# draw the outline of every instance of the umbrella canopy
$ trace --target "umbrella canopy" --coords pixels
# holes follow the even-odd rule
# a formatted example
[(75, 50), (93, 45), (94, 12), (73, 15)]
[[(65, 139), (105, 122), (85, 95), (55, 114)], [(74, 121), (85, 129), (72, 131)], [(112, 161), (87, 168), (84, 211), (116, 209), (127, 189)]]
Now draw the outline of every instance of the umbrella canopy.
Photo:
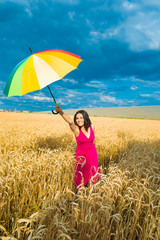
[(61, 79), (67, 74), (73, 70), (76, 69), (79, 64), (82, 60), (79, 56), (72, 53), (60, 50), (48, 50), (39, 52), (33, 54), (22, 61), (14, 68), (10, 75), (4, 90), (4, 94), (9, 97), (14, 96), (21, 96), (27, 93), (34, 91), (39, 90), (43, 88), (51, 83)]

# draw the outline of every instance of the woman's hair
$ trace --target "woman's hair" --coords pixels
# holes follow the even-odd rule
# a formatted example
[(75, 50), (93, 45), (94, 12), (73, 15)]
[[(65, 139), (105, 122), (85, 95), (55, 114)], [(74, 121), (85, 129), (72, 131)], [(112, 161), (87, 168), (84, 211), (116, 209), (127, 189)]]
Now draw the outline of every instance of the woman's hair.
[(91, 124), (91, 122), (89, 116), (87, 112), (83, 110), (79, 110), (79, 112), (78, 110), (74, 116), (74, 121), (75, 125), (76, 125), (80, 128), (78, 129), (82, 128), (77, 124), (76, 119), (77, 114), (79, 114), (79, 113), (83, 115), (84, 121), (84, 127), (86, 131), (87, 131)]

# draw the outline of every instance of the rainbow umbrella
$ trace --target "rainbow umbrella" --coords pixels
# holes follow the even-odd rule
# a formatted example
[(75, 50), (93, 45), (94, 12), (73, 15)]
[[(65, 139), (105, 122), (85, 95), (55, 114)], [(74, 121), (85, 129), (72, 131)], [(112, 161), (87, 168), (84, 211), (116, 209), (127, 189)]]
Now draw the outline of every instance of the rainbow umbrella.
[(56, 104), (55, 99), (48, 85), (54, 82), (63, 78), (67, 74), (77, 68), (77, 67), (82, 60), (79, 56), (69, 52), (61, 50), (49, 50), (38, 52), (33, 54), (31, 49), (29, 48), (32, 54), (32, 55), (21, 61), (13, 70), (10, 75), (4, 90), (4, 94), (9, 97), (14, 96), (21, 96), (30, 92), (42, 89), (47, 86)]

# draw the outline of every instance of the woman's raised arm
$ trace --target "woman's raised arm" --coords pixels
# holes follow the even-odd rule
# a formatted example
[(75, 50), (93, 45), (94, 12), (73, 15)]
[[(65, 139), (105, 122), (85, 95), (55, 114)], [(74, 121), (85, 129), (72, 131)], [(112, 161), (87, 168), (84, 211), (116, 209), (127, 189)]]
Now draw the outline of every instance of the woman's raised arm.
[(68, 123), (71, 129), (74, 133), (76, 135), (80, 134), (79, 133), (79, 130), (77, 126), (75, 124), (73, 120), (65, 113), (63, 111), (60, 106), (56, 105), (56, 110), (55, 108), (56, 112), (57, 112), (61, 115), (64, 120)]

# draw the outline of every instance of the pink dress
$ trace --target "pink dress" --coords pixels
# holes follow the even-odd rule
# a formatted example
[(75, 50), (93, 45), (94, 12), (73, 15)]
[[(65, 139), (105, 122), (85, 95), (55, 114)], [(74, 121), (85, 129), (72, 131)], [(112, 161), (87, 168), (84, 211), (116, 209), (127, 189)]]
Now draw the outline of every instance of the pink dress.
[(86, 185), (91, 182), (92, 183), (96, 183), (98, 180), (100, 171), (98, 167), (98, 158), (96, 149), (94, 143), (95, 136), (91, 125), (90, 128), (90, 134), (89, 138), (84, 134), (82, 130), (80, 130), (79, 135), (76, 139), (77, 143), (77, 147), (75, 155), (76, 164), (75, 169), (75, 173), (74, 180), (76, 188), (81, 184), (84, 185)]

